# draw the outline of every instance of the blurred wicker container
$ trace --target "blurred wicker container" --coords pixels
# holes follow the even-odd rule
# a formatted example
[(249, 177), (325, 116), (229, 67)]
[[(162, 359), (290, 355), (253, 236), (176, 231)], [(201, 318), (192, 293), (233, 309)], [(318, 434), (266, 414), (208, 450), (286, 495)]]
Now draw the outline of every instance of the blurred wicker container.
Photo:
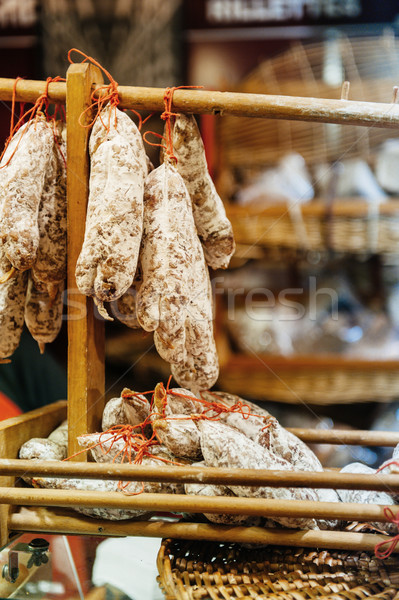
[(283, 357), (242, 355), (238, 354), (230, 356), (221, 368), (218, 385), (223, 390), (250, 398), (296, 404), (303, 402), (320, 405), (324, 405), (374, 401), (379, 402), (388, 402), (399, 396), (399, 361), (354, 360), (332, 356)]
[[(399, 82), (399, 42), (393, 33), (387, 32), (384, 36), (348, 38), (341, 34), (316, 43), (308, 44), (295, 43), (288, 51), (264, 61), (238, 85), (236, 91), (253, 93), (320, 98), (340, 98), (342, 86), (345, 81), (350, 81), (349, 99), (364, 101), (388, 103), (393, 100), (393, 88)], [(334, 161), (353, 156), (368, 158), (372, 150), (389, 137), (395, 137), (393, 130), (342, 125), (299, 122), (285, 120), (244, 118), (225, 116), (220, 122), (219, 135), (223, 165), (229, 168), (252, 167), (259, 165), (275, 164), (280, 158), (289, 152), (299, 152), (309, 164)]]
[[(395, 87), (399, 80), (399, 42), (392, 33), (380, 37), (348, 38), (342, 35), (311, 44), (296, 43), (286, 52), (264, 61), (237, 86), (237, 91), (242, 92), (317, 98), (338, 98), (349, 89), (343, 85), (346, 80), (350, 82), (349, 99), (374, 102), (396, 102)], [(397, 201), (388, 201), (374, 208), (365, 202), (351, 199), (337, 200), (330, 207), (326, 202), (316, 201), (290, 209), (284, 204), (262, 203), (261, 197), (257, 206), (228, 206), (229, 216), (232, 222), (238, 244), (277, 248), (323, 250), (360, 254), (368, 253), (395, 254), (399, 248), (399, 205)], [(261, 170), (274, 165), (288, 153), (295, 152), (301, 154), (309, 168), (354, 157), (370, 161), (379, 145), (387, 139), (398, 136), (395, 131), (376, 127), (361, 127), (324, 123), (313, 123), (274, 119), (243, 118), (226, 116), (219, 122), (218, 135), (220, 154), (218, 189), (226, 203), (237, 189), (236, 177), (248, 181)]]
[(333, 552), (295, 548), (245, 548), (239, 545), (204, 542), (190, 542), (178, 540), (163, 540), (157, 559), (159, 575), (158, 580), (167, 600), (221, 599), (230, 600), (243, 598), (285, 600), (305, 600), (312, 598), (362, 600), (366, 598), (390, 600), (398, 596), (399, 585), (399, 559), (392, 557), (382, 562), (366, 552)]
[(294, 250), (300, 249), (321, 251), (330, 250), (347, 253), (362, 254), (378, 253), (384, 255), (390, 255), (399, 253), (399, 200), (390, 200), (373, 209), (366, 202), (348, 199), (334, 202), (332, 208), (322, 201), (315, 201), (300, 207), (300, 213), (293, 214), (285, 204), (266, 206), (227, 206), (227, 212), (233, 226), (236, 242), (248, 246), (279, 247)]

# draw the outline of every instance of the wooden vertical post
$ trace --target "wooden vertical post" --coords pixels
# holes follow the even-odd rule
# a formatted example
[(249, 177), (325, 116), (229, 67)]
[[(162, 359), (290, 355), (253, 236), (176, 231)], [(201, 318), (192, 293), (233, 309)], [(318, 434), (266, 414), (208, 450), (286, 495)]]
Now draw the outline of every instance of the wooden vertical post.
[[(68, 215), (67, 219), (68, 237), (68, 273), (67, 277), (68, 301), (68, 402), (69, 456), (80, 450), (76, 441), (76, 436), (99, 430), (104, 403), (105, 378), (104, 373), (104, 322), (96, 316), (92, 299), (79, 293), (75, 277), (75, 268), (84, 238), (89, 179), (88, 141), (90, 129), (84, 127), (92, 118), (91, 110), (83, 113), (91, 104), (91, 95), (94, 84), (102, 84), (103, 80), (99, 69), (88, 63), (72, 64), (67, 73), (66, 111), (67, 117), (67, 193)], [(81, 454), (76, 460), (86, 460), (86, 454)]]

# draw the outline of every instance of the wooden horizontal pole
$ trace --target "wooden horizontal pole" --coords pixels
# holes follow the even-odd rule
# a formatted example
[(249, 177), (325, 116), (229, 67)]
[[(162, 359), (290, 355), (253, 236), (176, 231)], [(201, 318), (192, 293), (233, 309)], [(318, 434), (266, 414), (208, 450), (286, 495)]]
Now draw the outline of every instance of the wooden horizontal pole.
[[(23, 509), (17, 513), (10, 515), (9, 524), (10, 531), (21, 532), (33, 532), (88, 535), (115, 536), (133, 536), (195, 540), (204, 540), (259, 544), (272, 544), (286, 546), (299, 546), (313, 548), (317, 547), (331, 549), (354, 550), (364, 550), (373, 551), (377, 543), (388, 540), (382, 535), (334, 531), (314, 531), (310, 530), (300, 531), (281, 529), (269, 529), (258, 527), (229, 526), (204, 523), (188, 523), (184, 522), (174, 523), (159, 521), (107, 521), (74, 516), (41, 508), (39, 509)], [(393, 552), (399, 553), (399, 544)]]
[[(389, 128), (397, 128), (399, 124), (399, 105), (393, 104), (303, 97), (197, 90), (175, 90), (173, 98), (172, 112), (190, 112), (198, 114), (212, 114), (319, 122)], [(149, 111), (164, 111), (164, 88), (156, 88), (125, 86), (118, 86), (120, 107)], [(16, 101), (33, 102), (46, 91), (46, 81), (19, 80), (16, 87)], [(66, 86), (63, 81), (48, 85), (48, 95), (50, 102), (65, 102)], [(11, 100), (15, 79), (0, 78), (0, 100)]]
[(399, 491), (399, 474), (387, 474), (383, 475), (351, 473), (342, 473), (334, 471), (317, 472), (301, 471), (279, 471), (275, 470), (203, 468), (185, 466), (177, 467), (164, 465), (160, 467), (152, 466), (105, 463), (83, 463), (48, 461), (14, 460), (0, 459), (0, 475), (56, 477), (90, 479), (97, 478), (115, 480), (136, 481), (175, 482), (185, 483), (196, 482), (224, 485), (240, 485), (282, 487), (308, 487), (323, 488), (377, 490), (390, 492)]
[[(47, 83), (44, 81), (20, 79), (16, 84), (15, 91), (15, 100), (19, 102), (35, 103), (38, 98), (39, 97), (46, 92)], [(48, 98), (50, 102), (59, 103), (65, 103), (66, 97), (66, 82), (56, 82), (48, 84)], [(4, 78), (0, 78), (0, 100), (5, 101), (11, 101), (15, 84), (15, 79)]]
[[(82, 490), (0, 488), (0, 503), (13, 505), (73, 507), (115, 508), (127, 510), (146, 510), (152, 512), (202, 513), (206, 512), (218, 514), (238, 514), (273, 517), (288, 517), (326, 519), (334, 519), (363, 522), (388, 521), (384, 513), (384, 505), (354, 503), (328, 502), (232, 497), (212, 497), (170, 494), (159, 494), (147, 493), (131, 496), (118, 492), (105, 492)], [(391, 505), (391, 509), (395, 513), (399, 510), (399, 506)]]
[(334, 444), (357, 445), (378, 446), (393, 447), (399, 444), (399, 432), (393, 432), (358, 430), (343, 430), (300, 428), (286, 428), (291, 432), (304, 441), (308, 443), (323, 443)]
[[(214, 114), (251, 117), (293, 120), (379, 127), (388, 128), (396, 128), (399, 124), (399, 106), (395, 104), (350, 101), (304, 97), (195, 90), (175, 90), (173, 97), (172, 112), (192, 112), (198, 114)], [(119, 86), (118, 89), (121, 107), (139, 110), (164, 111), (164, 88), (154, 88)]]

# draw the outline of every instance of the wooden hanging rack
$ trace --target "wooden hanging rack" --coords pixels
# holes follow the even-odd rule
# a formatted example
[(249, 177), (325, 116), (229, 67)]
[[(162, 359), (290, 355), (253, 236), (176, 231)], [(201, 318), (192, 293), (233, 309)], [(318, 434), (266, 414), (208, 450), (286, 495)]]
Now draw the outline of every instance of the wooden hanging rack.
[[(45, 437), (65, 418), (66, 402), (59, 402), (0, 424), (0, 455), (7, 458), (0, 461), (0, 544), (7, 543), (9, 532), (31, 531), (110, 535), (135, 535), (256, 542), (352, 549), (373, 549), (377, 542), (386, 540), (386, 536), (335, 531), (305, 531), (271, 530), (255, 527), (229, 527), (203, 523), (113, 522), (84, 518), (43, 508), (43, 504), (62, 506), (91, 506), (146, 507), (150, 510), (183, 510), (187, 512), (219, 512), (290, 515), (386, 520), (382, 507), (375, 505), (359, 505), (233, 498), (209, 498), (148, 494), (132, 497), (116, 493), (104, 494), (70, 491), (14, 488), (15, 477), (23, 473), (61, 474), (65, 476), (100, 476), (158, 480), (164, 476), (143, 467), (87, 464), (44, 465), (42, 461), (25, 465), (20, 461), (13, 461), (22, 443), (31, 437)], [(48, 96), (50, 102), (66, 103), (68, 157), (67, 161), (68, 247), (68, 402), (69, 455), (77, 450), (76, 436), (98, 430), (104, 403), (104, 329), (102, 321), (97, 319), (92, 300), (78, 293), (75, 278), (75, 265), (83, 242), (89, 177), (88, 141), (89, 129), (81, 126), (89, 124), (91, 116), (86, 110), (91, 104), (92, 92), (103, 85), (101, 72), (91, 64), (83, 63), (69, 66), (66, 82), (49, 83)], [(338, 100), (185, 90), (175, 90), (172, 110), (192, 113), (245, 116), (394, 128), (399, 127), (399, 107), (396, 103), (384, 104)], [(344, 476), (336, 472), (312, 473), (245, 472), (241, 481), (249, 485), (257, 481), (267, 481), (269, 485), (305, 485), (305, 479), (318, 487), (346, 486), (350, 478), (350, 488), (375, 489), (387, 485), (399, 490), (399, 475), (381, 476), (374, 480), (367, 476)], [(383, 444), (393, 446), (398, 443), (398, 435), (385, 432), (335, 432), (302, 430), (302, 438), (308, 441)], [(151, 111), (163, 111), (163, 89), (119, 86), (120, 107)], [(0, 100), (11, 100), (14, 88), (16, 101), (33, 102), (46, 91), (47, 82), (0, 79)], [(216, 472), (207, 469), (180, 470), (174, 474), (164, 468), (169, 477), (208, 477), (210, 481)], [(238, 481), (242, 474), (227, 470), (217, 474), (219, 482), (222, 478)], [(23, 503), (38, 507), (11, 513), (8, 506)]]
[[(322, 99), (306, 97), (293, 97), (289, 96), (179, 89), (174, 92), (172, 109), (177, 112), (186, 112), (198, 114), (210, 114), (279, 119), (378, 127), (385, 128), (397, 128), (399, 124), (399, 105), (394, 102), (388, 103), (362, 102), (343, 99)], [(164, 111), (164, 88), (118, 86), (118, 90), (121, 108), (150, 111)], [(16, 101), (33, 102), (46, 91), (46, 82), (21, 80), (17, 84), (15, 97)], [(67, 95), (67, 84), (63, 82), (55, 82), (48, 85), (48, 97), (51, 103), (65, 103)], [(13, 79), (0, 78), (0, 98), (5, 101), (11, 100), (15, 83)], [(71, 65), (73, 69), (82, 65)]]

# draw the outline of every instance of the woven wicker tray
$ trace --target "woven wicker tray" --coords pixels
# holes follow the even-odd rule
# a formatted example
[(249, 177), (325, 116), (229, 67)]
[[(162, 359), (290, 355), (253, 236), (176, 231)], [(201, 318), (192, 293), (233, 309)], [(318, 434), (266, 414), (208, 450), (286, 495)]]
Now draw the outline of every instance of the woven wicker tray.
[(284, 600), (305, 600), (317, 597), (332, 600), (394, 599), (398, 597), (399, 587), (399, 558), (390, 558), (382, 561), (365, 552), (331, 552), (298, 548), (246, 548), (242, 545), (163, 539), (157, 560), (159, 574), (158, 582), (168, 600), (220, 599), (229, 600), (242, 598)]
[(218, 382), (221, 389), (246, 397), (290, 403), (304, 402), (321, 405), (338, 404), (352, 402), (388, 402), (399, 395), (399, 361), (378, 361), (347, 359), (337, 356), (276, 357), (247, 355), (240, 354), (230, 356), (222, 366)]
[(365, 201), (348, 199), (335, 201), (330, 209), (324, 201), (315, 201), (298, 208), (293, 214), (285, 204), (262, 206), (227, 206), (227, 212), (233, 226), (236, 242), (241, 245), (271, 248), (278, 247), (294, 250), (331, 251), (355, 254), (367, 254), (376, 253), (384, 255), (390, 255), (399, 253), (399, 200), (390, 200), (381, 204), (374, 214)]

